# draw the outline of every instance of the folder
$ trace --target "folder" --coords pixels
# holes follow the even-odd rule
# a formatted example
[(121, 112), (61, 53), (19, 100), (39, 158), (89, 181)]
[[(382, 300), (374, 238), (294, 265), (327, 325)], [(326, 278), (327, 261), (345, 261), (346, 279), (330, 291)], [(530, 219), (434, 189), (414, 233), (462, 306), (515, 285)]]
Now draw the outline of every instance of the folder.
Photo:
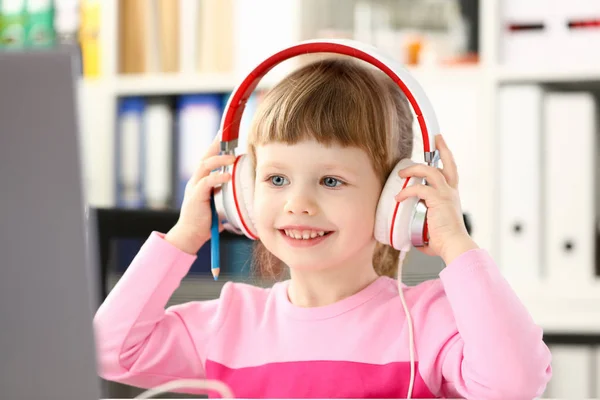
[[(278, 0), (233, 0), (233, 16), (232, 25), (234, 30), (233, 37), (233, 52), (234, 76), (244, 77), (265, 58), (277, 51), (296, 43), (300, 40), (303, 27), (299, 24), (298, 16), (303, 14), (303, 7), (307, 5), (305, 1), (299, 0), (282, 1)], [(298, 57), (285, 61), (271, 69), (268, 74), (268, 79), (279, 80), (302, 63)]]
[(200, 4), (200, 9), (198, 15), (197, 57), (196, 64), (198, 72), (205, 73), (229, 73), (233, 72), (233, 61), (234, 29), (232, 29), (233, 9), (233, 0), (202, 0)]
[(592, 44), (600, 41), (600, 3), (596, 0), (575, 0), (571, 1), (557, 0), (508, 0), (502, 2), (501, 17), (501, 35), (500, 46), (502, 63), (523, 66), (534, 64), (546, 68), (559, 68), (567, 66), (592, 65), (600, 65), (600, 52), (595, 51)]
[(584, 345), (549, 345), (552, 357), (552, 377), (548, 384), (543, 398), (566, 399), (584, 399), (595, 398), (594, 387), (594, 362), (595, 360), (593, 347)]
[(26, 30), (27, 12), (25, 0), (2, 0), (0, 3), (0, 49), (8, 49), (12, 50), (17, 49), (24, 49), (26, 46)]
[(555, 62), (559, 65), (600, 65), (600, 52), (597, 45), (600, 41), (600, 2), (596, 0), (552, 0), (550, 8), (554, 11), (555, 25), (553, 29), (553, 41), (557, 47), (555, 51)]
[(595, 184), (596, 130), (596, 105), (592, 94), (585, 92), (555, 92), (546, 94), (544, 109), (544, 121), (545, 125), (544, 142), (544, 199), (546, 203), (544, 216), (545, 226), (544, 232), (545, 262), (550, 280), (560, 286), (571, 285), (575, 288), (592, 283), (595, 279), (595, 244), (596, 226)]
[(498, 116), (499, 132), (498, 136), (499, 184), (499, 263), (502, 273), (509, 281), (536, 282), (542, 278), (542, 217), (541, 206), (542, 174), (541, 153), (543, 90), (539, 85), (515, 85), (501, 87), (499, 91)]
[(144, 177), (144, 164), (142, 154), (144, 146), (144, 121), (145, 99), (141, 97), (131, 97), (129, 98), (123, 98), (119, 103), (117, 121), (116, 160), (116, 180), (117, 186), (116, 193), (117, 197), (116, 202), (118, 207), (129, 208), (139, 208), (143, 207), (145, 202), (142, 184)]
[(600, 347), (596, 346), (594, 350), (595, 360), (593, 367), (593, 374), (592, 381), (596, 383), (595, 392), (590, 395), (594, 398), (600, 398)]
[(144, 163), (145, 167), (144, 186), (144, 196), (146, 200), (146, 206), (152, 209), (162, 209), (170, 206), (172, 190), (171, 186), (173, 173), (172, 168), (173, 142), (172, 137), (173, 117), (168, 98), (148, 98), (144, 116), (145, 134)]
[(51, 48), (55, 45), (54, 16), (54, 6), (52, 0), (41, 0), (33, 1), (29, 0), (27, 3), (27, 14), (25, 26), (25, 46), (29, 48), (40, 48), (44, 49)]
[(100, 76), (101, 70), (102, 55), (100, 50), (101, 4), (100, 0), (85, 0), (81, 5), (81, 24), (79, 34), (79, 40), (81, 45), (81, 49), (83, 69), (83, 73), (86, 78), (95, 78)]
[(542, 65), (554, 58), (556, 43), (553, 43), (551, 31), (552, 18), (551, 9), (548, 4), (548, 0), (506, 0), (501, 3), (500, 18), (500, 58), (502, 64), (506, 64), (524, 66), (530, 64)]
[[(159, 67), (161, 73), (174, 73), (179, 72), (180, 51), (179, 47), (180, 43), (179, 35), (180, 31), (180, 5), (176, 2), (172, 0), (156, 0), (156, 15), (158, 38)], [(155, 27), (151, 27), (153, 30)]]
[[(198, 27), (199, 17), (199, 11), (202, 0), (179, 0), (179, 14), (180, 18), (179, 25), (179, 71), (184, 74), (189, 74), (196, 71), (197, 46), (199, 26)], [(213, 36), (212, 41), (217, 41)]]
[(201, 94), (197, 95), (184, 95), (178, 98), (177, 111), (177, 178), (177, 185), (176, 206), (179, 207), (182, 203), (185, 191), (185, 186), (197, 168), (201, 159), (209, 147), (218, 131), (220, 122), (221, 98), (220, 94)]

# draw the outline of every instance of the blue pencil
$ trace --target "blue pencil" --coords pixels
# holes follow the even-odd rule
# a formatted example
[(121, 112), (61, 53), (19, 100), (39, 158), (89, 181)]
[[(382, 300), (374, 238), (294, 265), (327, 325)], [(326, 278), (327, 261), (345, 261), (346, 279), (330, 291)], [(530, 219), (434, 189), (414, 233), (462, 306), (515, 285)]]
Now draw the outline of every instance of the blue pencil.
[(219, 238), (219, 220), (216, 208), (214, 196), (214, 188), (211, 194), (210, 200), (211, 208), (211, 271), (215, 281), (218, 280), (220, 269)]

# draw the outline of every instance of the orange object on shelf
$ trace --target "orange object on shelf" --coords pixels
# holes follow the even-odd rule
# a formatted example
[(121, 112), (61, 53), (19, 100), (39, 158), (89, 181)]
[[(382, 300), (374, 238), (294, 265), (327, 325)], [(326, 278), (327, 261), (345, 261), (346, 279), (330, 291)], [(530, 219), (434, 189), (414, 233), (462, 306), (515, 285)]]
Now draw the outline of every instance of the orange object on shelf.
[(414, 66), (419, 64), (420, 55), (423, 49), (423, 39), (418, 36), (413, 37), (415, 38), (408, 39), (405, 45), (406, 57), (405, 63), (408, 65)]

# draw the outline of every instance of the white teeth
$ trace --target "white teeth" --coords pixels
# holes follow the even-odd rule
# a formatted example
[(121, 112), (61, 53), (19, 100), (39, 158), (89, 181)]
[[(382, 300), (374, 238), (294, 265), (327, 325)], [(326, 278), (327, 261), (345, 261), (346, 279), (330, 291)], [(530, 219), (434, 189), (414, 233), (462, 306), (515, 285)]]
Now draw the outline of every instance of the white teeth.
[(320, 237), (324, 236), (325, 232), (326, 231), (310, 231), (306, 230), (302, 231), (296, 230), (286, 230), (288, 229), (284, 230), (286, 236), (301, 240), (306, 240), (318, 237)]

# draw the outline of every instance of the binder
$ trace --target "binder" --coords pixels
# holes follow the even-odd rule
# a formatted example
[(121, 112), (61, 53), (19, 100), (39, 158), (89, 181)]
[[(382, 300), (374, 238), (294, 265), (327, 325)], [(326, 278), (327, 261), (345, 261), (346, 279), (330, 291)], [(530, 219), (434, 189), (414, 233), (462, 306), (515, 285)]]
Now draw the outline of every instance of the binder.
[[(196, 71), (197, 46), (199, 26), (198, 28), (199, 12), (202, 0), (179, 0), (179, 13), (180, 17), (179, 30), (179, 71), (184, 74), (189, 74)], [(211, 40), (216, 42), (214, 36)]]
[(85, 0), (81, 5), (81, 25), (79, 33), (79, 40), (81, 45), (81, 49), (83, 69), (83, 75), (87, 78), (96, 78), (100, 76), (101, 72), (101, 59), (102, 55), (100, 49), (101, 4), (99, 0)]
[(25, 34), (25, 46), (31, 48), (52, 48), (55, 44), (54, 19), (54, 8), (52, 0), (27, 0), (27, 16)]
[(600, 347), (596, 346), (594, 349), (594, 356), (595, 358), (593, 368), (593, 375), (592, 380), (595, 384), (595, 392), (590, 395), (594, 398), (600, 398)]
[[(420, 80), (422, 85), (435, 109), (442, 132), (448, 144), (454, 155), (459, 171), (459, 188), (462, 211), (469, 216), (472, 226), (472, 238), (482, 245), (488, 235), (485, 230), (492, 226), (492, 221), (488, 221), (488, 214), (482, 205), (481, 196), (481, 162), (477, 157), (473, 157), (479, 150), (482, 145), (480, 127), (481, 121), (479, 117), (481, 91), (477, 79), (467, 82), (448, 82), (433, 78)], [(414, 136), (412, 158), (420, 162), (424, 162), (422, 137), (418, 121), (414, 117), (413, 124), (413, 132)]]
[[(233, 39), (233, 52), (234, 76), (245, 76), (260, 62), (274, 52), (298, 42), (301, 36), (302, 27), (298, 21), (298, 16), (302, 14), (303, 6), (307, 4), (301, 0), (289, 0), (285, 1), (275, 0), (234, 0), (232, 25), (234, 29)], [(301, 64), (297, 56), (280, 64), (269, 71), (268, 79), (279, 80)]]
[[(197, 23), (198, 27), (196, 59), (197, 72), (206, 73), (229, 73), (233, 72), (233, 52), (232, 54), (234, 35), (234, 30), (231, 25), (233, 16), (233, 0), (202, 0), (200, 3)], [(215, 37), (220, 39), (215, 41)]]
[(600, 3), (595, 0), (575, 0), (571, 1), (557, 0), (507, 0), (502, 3), (501, 17), (502, 21), (500, 46), (502, 63), (523, 66), (534, 64), (546, 68), (549, 62), (551, 68), (570, 66), (576, 66), (580, 64), (595, 65), (600, 63), (600, 53), (589, 44), (597, 43), (600, 38)]
[(559, 65), (576, 65), (580, 64), (591, 65), (600, 65), (600, 53), (596, 44), (600, 41), (600, 3), (596, 0), (573, 0), (569, 1), (559, 0), (552, 0), (549, 9), (553, 11), (554, 26), (553, 31), (553, 42), (558, 48), (554, 50), (555, 62)]
[(179, 38), (180, 26), (179, 4), (172, 0), (157, 0), (156, 9), (156, 15), (157, 27), (151, 26), (150, 29), (158, 31), (158, 42), (157, 44), (159, 56), (159, 64), (160, 72), (167, 73), (172, 73), (179, 72), (180, 51), (179, 46), (180, 42)]
[(156, 30), (154, 25), (155, 17), (153, 9), (154, 2), (150, 2), (146, 0), (128, 0), (118, 2), (118, 70), (120, 74), (140, 74), (157, 71), (157, 43), (153, 40), (156, 36)]
[(171, 196), (172, 170), (173, 142), (172, 137), (173, 117), (168, 98), (148, 98), (145, 109), (144, 118), (145, 134), (144, 163), (145, 167), (144, 186), (144, 195), (147, 207), (153, 209), (161, 209), (169, 207), (171, 203)]
[(144, 167), (142, 154), (143, 150), (145, 99), (141, 97), (122, 98), (119, 103), (117, 121), (116, 156), (116, 203), (118, 207), (129, 208), (140, 208), (144, 206), (145, 200), (142, 185), (144, 177)]
[(568, 399), (584, 399), (595, 398), (595, 393), (593, 393), (595, 387), (594, 380), (594, 354), (592, 346), (578, 345), (550, 345), (550, 349), (552, 356), (552, 377), (548, 384), (543, 398)]
[(595, 235), (595, 189), (596, 125), (596, 106), (592, 94), (586, 92), (556, 93), (546, 94), (544, 105), (545, 132), (544, 139), (544, 182), (545, 186), (544, 197), (546, 204), (544, 218), (546, 225), (544, 230), (545, 260), (548, 270), (549, 279), (559, 285), (569, 284), (576, 288), (592, 282), (595, 278), (595, 255), (594, 251)]
[(199, 162), (216, 135), (219, 128), (221, 104), (221, 96), (217, 94), (200, 94), (196, 95), (185, 95), (178, 98), (177, 109), (177, 169), (176, 178), (177, 184), (176, 207), (180, 207), (183, 200), (186, 184), (198, 166)]
[(25, 48), (26, 38), (26, 4), (25, 0), (2, 0), (0, 3), (0, 49), (16, 50)]
[(542, 247), (542, 218), (541, 205), (542, 175), (541, 152), (543, 89), (537, 85), (516, 85), (499, 88), (499, 127), (498, 144), (500, 177), (499, 182), (499, 246), (500, 252), (498, 261), (503, 274), (509, 281), (532, 282), (539, 281), (543, 276)]
[(500, 28), (500, 51), (502, 64), (506, 64), (524, 66), (530, 64), (543, 65), (553, 59), (556, 49), (556, 43), (553, 43), (550, 8), (547, 0), (507, 0), (502, 2), (500, 14), (501, 21)]

